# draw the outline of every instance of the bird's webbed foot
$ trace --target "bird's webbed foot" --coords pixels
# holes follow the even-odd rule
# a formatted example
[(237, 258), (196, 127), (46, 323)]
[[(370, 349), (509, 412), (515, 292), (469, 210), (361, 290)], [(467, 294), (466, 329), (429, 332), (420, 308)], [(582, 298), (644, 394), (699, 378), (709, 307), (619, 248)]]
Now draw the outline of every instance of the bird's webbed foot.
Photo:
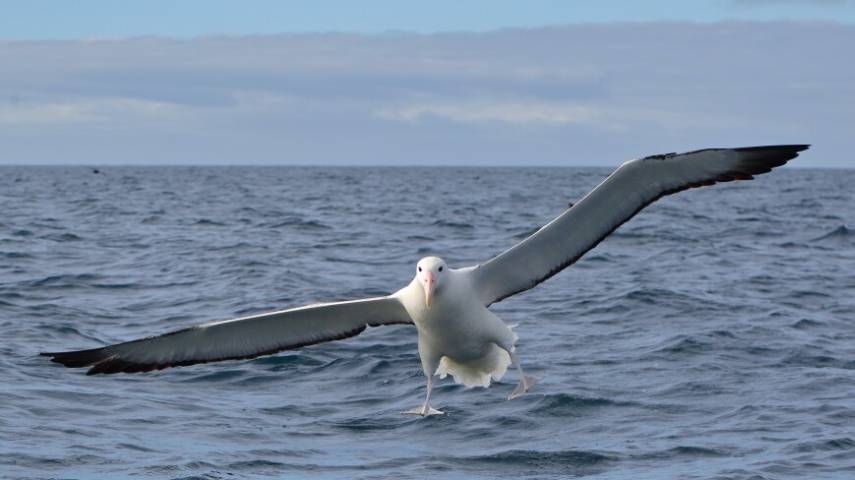
[(443, 415), (446, 413), (431, 407), (427, 404), (407, 411), (401, 412), (401, 414), (406, 415), (418, 415), (423, 417), (427, 416), (436, 415)]
[(509, 395), (508, 400), (512, 400), (513, 399), (521, 396), (528, 392), (530, 389), (540, 381), (539, 378), (531, 376), (523, 375), (520, 380), (518, 384), (511, 394)]
[(519, 359), (513, 351), (508, 351), (511, 358), (512, 364), (516, 366), (520, 376), (520, 380), (517, 386), (509, 396), (508, 401), (521, 396), (528, 392), (533, 386), (540, 382), (540, 379), (536, 377), (526, 375), (522, 368)]
[(427, 373), (427, 387), (425, 400), (422, 406), (414, 409), (402, 412), (401, 413), (405, 415), (418, 415), (424, 417), (434, 415), (444, 415), (445, 412), (432, 408), (429, 403), (430, 402), (433, 385), (433, 376)]

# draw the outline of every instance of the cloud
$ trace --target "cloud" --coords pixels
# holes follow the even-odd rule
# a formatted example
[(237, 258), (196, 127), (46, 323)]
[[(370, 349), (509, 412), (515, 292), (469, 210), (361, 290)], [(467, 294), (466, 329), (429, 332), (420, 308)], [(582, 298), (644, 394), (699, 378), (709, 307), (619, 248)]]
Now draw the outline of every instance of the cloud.
[(18, 100), (4, 104), (0, 104), (0, 123), (9, 126), (61, 125), (106, 124), (117, 118), (141, 120), (146, 117), (153, 120), (168, 116), (177, 110), (178, 106), (170, 103), (129, 98), (94, 98), (96, 99), (50, 102), (38, 102), (22, 103)]
[(78, 123), (95, 119), (84, 106), (68, 103), (45, 104), (43, 103), (25, 106), (14, 103), (9, 105), (0, 106), (0, 124), (16, 125)]
[(845, 60), (855, 39), (855, 27), (818, 23), (744, 23), (701, 24), (677, 23), (586, 25), (479, 33), (358, 35), (354, 34), (314, 34), (200, 38), (185, 40), (157, 38), (75, 41), (0, 42), (0, 138), (6, 163), (217, 163), (406, 164), (465, 163), (484, 164), (615, 164), (638, 155), (709, 146), (786, 142), (813, 142), (825, 165), (843, 165), (855, 119), (855, 66)]
[(446, 119), (457, 122), (466, 123), (503, 122), (513, 124), (543, 123), (548, 124), (592, 123), (596, 120), (597, 113), (594, 109), (581, 105), (554, 104), (538, 102), (486, 102), (479, 104), (415, 104), (402, 107), (381, 109), (377, 113), (378, 118), (414, 122), (431, 117)]

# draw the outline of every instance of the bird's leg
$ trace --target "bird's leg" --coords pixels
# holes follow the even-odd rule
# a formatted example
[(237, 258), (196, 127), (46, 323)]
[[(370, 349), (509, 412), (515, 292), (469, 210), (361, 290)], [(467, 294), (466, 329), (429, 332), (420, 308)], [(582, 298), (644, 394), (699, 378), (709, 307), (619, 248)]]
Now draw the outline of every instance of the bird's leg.
[(428, 375), (427, 380), (427, 391), (425, 400), (423, 406), (402, 412), (402, 414), (409, 415), (418, 415), (422, 416), (437, 415), (444, 415), (445, 412), (432, 408), (429, 404), (433, 385), (433, 379), (432, 375)]
[(512, 351), (508, 351), (513, 365), (518, 369), (520, 377), (519, 383), (512, 393), (509, 395), (508, 400), (511, 400), (527, 393), (533, 386), (539, 382), (538, 378), (531, 376), (526, 376), (524, 372), (518, 357)]

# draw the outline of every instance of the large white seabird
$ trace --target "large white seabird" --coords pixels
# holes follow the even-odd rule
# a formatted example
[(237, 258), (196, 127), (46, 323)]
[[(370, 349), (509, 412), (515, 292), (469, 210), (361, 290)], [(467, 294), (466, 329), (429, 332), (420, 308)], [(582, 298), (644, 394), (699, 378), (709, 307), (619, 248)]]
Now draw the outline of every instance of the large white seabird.
[(485, 387), (502, 377), (510, 364), (519, 370), (519, 383), (509, 398), (525, 394), (536, 380), (525, 375), (515, 350), (516, 334), (488, 308), (491, 304), (529, 289), (572, 264), (639, 211), (660, 197), (694, 187), (735, 180), (748, 180), (796, 157), (807, 145), (784, 145), (728, 149), (707, 149), (684, 153), (651, 156), (625, 163), (577, 203), (516, 246), (481, 264), (458, 269), (451, 268), (439, 257), (426, 257), (417, 262), (415, 276), (409, 285), (388, 296), (350, 301), (312, 305), (264, 314), (199, 325), (153, 337), (86, 350), (43, 354), (68, 367), (90, 367), (88, 374), (139, 372), (231, 359), (245, 359), (357, 335), (371, 325), (414, 324), (418, 331), (418, 349), (427, 382), (427, 395), (422, 406), (405, 413), (427, 415), (444, 413), (430, 407), (433, 377), (451, 375), (457, 383)]

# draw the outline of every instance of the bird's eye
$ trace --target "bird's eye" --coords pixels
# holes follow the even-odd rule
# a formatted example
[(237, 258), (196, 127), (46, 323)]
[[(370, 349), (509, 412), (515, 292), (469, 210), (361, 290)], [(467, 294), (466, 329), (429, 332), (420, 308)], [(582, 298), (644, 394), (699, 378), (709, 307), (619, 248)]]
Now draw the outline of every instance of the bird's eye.
[(421, 266), (418, 266), (418, 271), (421, 272), (422, 270)]
[(443, 270), (443, 266), (440, 266), (438, 269), (439, 272), (442, 272)]

